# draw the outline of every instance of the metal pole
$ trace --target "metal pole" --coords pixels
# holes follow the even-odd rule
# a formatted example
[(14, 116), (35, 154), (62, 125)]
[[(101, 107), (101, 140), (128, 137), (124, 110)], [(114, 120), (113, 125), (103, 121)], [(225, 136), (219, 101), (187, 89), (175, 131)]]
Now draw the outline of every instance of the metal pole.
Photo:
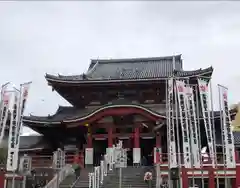
[[(170, 145), (168, 135), (167, 133), (167, 144), (168, 160), (168, 182), (169, 188), (172, 188), (170, 178), (170, 174), (171, 176), (170, 171), (170, 159), (169, 161), (170, 157), (170, 151), (169, 147)], [(169, 98), (168, 93), (168, 84), (166, 79), (165, 86), (165, 90), (166, 94), (165, 92), (166, 100), (166, 109), (168, 109), (168, 104), (169, 106), (168, 101), (168, 96)], [(167, 119), (166, 123), (167, 127), (167, 132), (170, 130), (168, 130), (169, 128), (169, 118), (170, 118), (168, 114), (170, 113), (166, 110), (166, 121)]]
[(14, 171), (12, 179), (12, 188), (15, 188), (15, 171)]
[[(174, 95), (175, 111), (175, 118), (176, 126), (177, 136), (176, 134), (177, 138), (177, 146), (178, 150), (177, 148), (178, 156), (177, 154), (178, 158), (178, 164), (180, 171), (182, 166), (181, 159), (181, 153), (180, 138), (179, 122), (178, 119), (179, 121), (178, 116), (179, 118), (178, 111), (178, 105), (177, 94), (176, 85), (176, 81), (174, 78)], [(179, 176), (179, 181), (178, 179), (179, 185), (181, 185), (180, 182), (180, 178)], [(178, 175), (180, 176), (180, 174)]]
[(214, 149), (215, 165), (217, 170), (216, 178), (217, 182), (217, 188), (219, 188), (219, 184), (218, 169), (217, 157), (216, 146), (216, 135), (215, 126), (214, 117), (214, 113), (213, 98), (213, 92), (212, 87), (212, 83), (211, 81), (209, 82), (210, 92), (211, 107), (212, 113), (212, 120), (211, 118), (212, 122), (213, 141), (215, 144), (213, 145), (215, 146)]
[[(192, 135), (192, 130), (191, 126), (195, 126), (190, 123), (192, 123), (191, 118), (191, 111), (190, 107), (191, 103), (190, 105), (191, 101), (190, 103), (187, 95), (187, 106), (188, 106), (186, 110), (187, 110), (186, 114), (188, 115), (186, 116), (189, 126), (188, 125), (189, 133), (188, 137), (190, 138), (190, 143), (189, 141), (190, 147), (190, 154), (189, 154), (191, 157), (191, 163), (192, 169), (194, 166), (194, 161), (193, 163), (194, 158), (193, 155), (191, 155), (193, 145), (192, 147), (192, 139), (190, 137), (191, 133)], [(192, 170), (192, 174), (191, 172), (192, 178), (191, 176), (192, 181), (191, 182), (193, 187), (195, 183), (194, 174), (194, 170)], [(186, 82), (187, 87), (190, 87), (189, 80), (187, 80), (187, 84)]]
[(200, 107), (199, 102), (199, 98), (198, 85), (195, 85), (195, 93), (196, 105), (196, 109), (197, 123), (198, 135), (199, 144), (200, 152), (199, 150), (201, 158), (200, 162), (201, 168), (201, 182), (202, 186), (201, 184), (202, 188), (204, 188), (205, 187), (204, 182), (203, 166), (201, 151), (202, 147), (201, 139), (200, 132), (201, 134), (200, 127), (200, 118), (199, 109)]
[(23, 177), (23, 179), (22, 188), (26, 188), (26, 179), (27, 179), (25, 174)]
[(57, 187), (55, 188), (59, 188), (59, 169), (57, 172)]
[(119, 171), (119, 188), (122, 188), (122, 168), (120, 166)]
[(224, 133), (223, 129), (224, 131), (223, 118), (223, 113), (222, 115), (224, 108), (223, 110), (222, 104), (221, 97), (222, 99), (221, 95), (221, 91), (220, 89), (221, 85), (218, 85), (219, 101), (220, 117), (220, 125), (222, 133), (221, 136), (222, 134), (222, 150), (223, 158), (224, 174), (224, 180), (225, 186), (227, 181), (226, 178), (226, 157), (225, 155), (226, 151), (224, 137)]

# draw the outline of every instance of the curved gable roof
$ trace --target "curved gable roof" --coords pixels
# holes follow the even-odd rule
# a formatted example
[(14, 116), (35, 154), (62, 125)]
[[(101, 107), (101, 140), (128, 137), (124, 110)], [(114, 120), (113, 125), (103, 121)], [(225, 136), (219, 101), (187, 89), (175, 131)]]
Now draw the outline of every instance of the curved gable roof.
[(89, 82), (102, 81), (100, 82), (109, 81), (116, 81), (138, 80), (138, 81), (147, 79), (151, 80), (164, 78), (169, 77), (175, 75), (179, 77), (194, 76), (199, 76), (207, 74), (212, 74), (213, 69), (214, 68), (210, 67), (206, 69), (201, 69), (190, 71), (184, 71), (182, 68), (182, 63), (181, 54), (176, 56), (157, 57), (149, 58), (143, 58), (121, 59), (106, 59), (92, 60), (87, 73), (86, 74), (67, 76), (59, 75), (57, 76), (46, 74), (46, 79), (50, 82), (60, 82), (65, 83), (70, 82), (72, 83)]

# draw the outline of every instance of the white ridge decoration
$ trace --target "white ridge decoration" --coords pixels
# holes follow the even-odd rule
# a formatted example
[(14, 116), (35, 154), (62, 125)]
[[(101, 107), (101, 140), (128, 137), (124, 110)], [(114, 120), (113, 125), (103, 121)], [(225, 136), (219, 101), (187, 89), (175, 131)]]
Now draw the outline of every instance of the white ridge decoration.
[(167, 104), (168, 110), (168, 123), (169, 129), (168, 127), (169, 150), (169, 160), (170, 158), (169, 165), (170, 163), (170, 168), (174, 168), (177, 167), (176, 143), (175, 134), (174, 126), (174, 122), (173, 117), (174, 117), (173, 104), (173, 80), (171, 77), (168, 81), (168, 106)]
[(187, 168), (191, 168), (192, 161), (190, 155), (190, 149), (189, 132), (189, 128), (187, 118), (187, 113), (186, 94), (186, 90), (184, 81), (176, 80), (176, 86), (178, 99), (179, 105), (179, 109), (180, 119), (182, 130), (183, 144), (184, 162), (185, 167)]
[(208, 89), (206, 80), (198, 79), (198, 84), (200, 97), (201, 109), (204, 123), (205, 127), (205, 130), (207, 138), (208, 145), (210, 156), (212, 163), (212, 165), (214, 168), (216, 163), (215, 158), (215, 142), (213, 138), (212, 124), (211, 122), (209, 106)]
[(223, 132), (224, 150), (225, 150), (224, 152), (226, 163), (225, 163), (227, 168), (234, 168), (236, 167), (235, 154), (234, 147), (233, 134), (231, 128), (231, 121), (229, 109), (228, 104), (228, 89), (223, 86), (219, 85), (218, 85), (220, 96), (220, 102), (221, 100), (220, 108), (221, 106), (220, 112), (222, 112), (223, 124)]

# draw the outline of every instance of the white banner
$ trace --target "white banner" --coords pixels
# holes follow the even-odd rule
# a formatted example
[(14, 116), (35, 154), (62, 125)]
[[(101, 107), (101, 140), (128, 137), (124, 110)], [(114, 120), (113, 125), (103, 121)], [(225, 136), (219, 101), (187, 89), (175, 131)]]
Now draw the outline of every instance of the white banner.
[(228, 168), (234, 168), (236, 167), (235, 156), (234, 143), (233, 134), (231, 128), (231, 119), (228, 104), (228, 89), (220, 85), (218, 85), (219, 89), (220, 99), (221, 104), (220, 105), (221, 108), (220, 111), (222, 114), (223, 126), (222, 124), (223, 134), (223, 146), (225, 147), (224, 156), (225, 154), (226, 166)]
[(209, 106), (209, 98), (208, 94), (209, 94), (207, 83), (205, 80), (199, 79), (198, 80), (199, 93), (200, 97), (201, 109), (204, 123), (206, 135), (207, 137), (208, 147), (212, 163), (212, 164), (214, 168), (216, 163), (215, 158), (215, 141), (213, 138), (212, 122), (211, 122)]
[(93, 154), (93, 148), (86, 148), (85, 151), (85, 164), (88, 165), (93, 165), (93, 156), (94, 152)]
[(8, 91), (4, 91), (3, 96), (1, 108), (1, 114), (0, 118), (1, 116), (0, 123), (0, 145), (2, 141), (5, 133), (6, 121), (7, 123), (9, 108), (9, 104), (11, 99), (12, 93)]
[(22, 119), (26, 104), (26, 103), (28, 96), (29, 90), (31, 83), (32, 82), (28, 82), (28, 83), (21, 84), (20, 93), (19, 112), (18, 110), (18, 121), (16, 135), (16, 148), (19, 149), (20, 135), (22, 127)]
[(187, 99), (186, 97), (187, 102), (189, 119), (190, 134), (191, 142), (191, 150), (192, 154), (193, 164), (195, 168), (200, 168), (201, 162), (200, 152), (198, 139), (199, 135), (198, 137), (199, 132), (197, 124), (195, 106), (194, 98), (193, 93), (193, 89), (189, 86), (186, 87), (186, 91)]
[[(8, 94), (6, 95), (8, 85), (10, 84), (8, 83), (4, 84), (1, 88), (0, 109), (0, 135), (1, 133), (0, 138), (0, 145), (4, 136), (6, 123), (7, 119), (8, 111), (8, 106), (6, 109), (6, 102), (10, 102), (6, 99), (8, 98)], [(9, 105), (8, 103), (7, 106)], [(10, 99), (10, 96), (9, 97)]]
[(0, 107), (2, 110), (3, 101), (3, 97), (4, 95), (7, 90), (8, 86), (10, 83), (5, 83), (7, 84), (2, 85), (1, 89), (1, 93), (0, 106), (2, 107)]
[(184, 162), (185, 168), (191, 168), (192, 166), (192, 161), (190, 155), (191, 155), (190, 146), (189, 133), (189, 129), (187, 115), (187, 111), (186, 96), (186, 92), (185, 83), (182, 81), (176, 80), (176, 86), (178, 99), (179, 105), (179, 111), (180, 119), (182, 130), (183, 144)]
[(20, 98), (20, 94), (19, 91), (16, 90), (13, 92), (14, 98), (11, 111), (10, 125), (8, 143), (8, 150), (7, 167), (7, 171), (13, 171), (17, 170), (18, 164), (18, 152), (15, 144), (16, 142), (16, 135), (18, 120), (18, 107)]
[(141, 162), (141, 148), (133, 148), (133, 163), (136, 164), (140, 164)]
[(168, 123), (169, 129), (168, 127), (168, 132), (169, 156), (169, 162), (170, 168), (174, 168), (177, 167), (177, 159), (176, 144), (174, 124), (174, 118), (173, 120), (174, 115), (173, 106), (173, 96), (174, 92), (173, 88), (173, 80), (172, 78), (168, 80)]

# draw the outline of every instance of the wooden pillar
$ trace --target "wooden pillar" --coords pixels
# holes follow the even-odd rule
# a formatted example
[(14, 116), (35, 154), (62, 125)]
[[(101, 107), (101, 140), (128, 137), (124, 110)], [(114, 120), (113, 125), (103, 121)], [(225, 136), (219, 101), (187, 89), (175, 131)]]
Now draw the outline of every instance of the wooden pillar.
[(161, 133), (159, 131), (156, 136), (156, 147), (162, 148), (161, 147)]
[(109, 127), (108, 130), (108, 148), (112, 148), (113, 146), (113, 131), (112, 127)]
[(181, 170), (182, 172), (182, 177), (181, 175), (182, 179), (182, 188), (188, 188), (189, 186), (188, 178), (187, 169), (183, 166)]
[(92, 166), (93, 164), (93, 154), (94, 152), (92, 140), (92, 133), (90, 128), (88, 124), (86, 125), (88, 129), (87, 138), (87, 147), (85, 149), (85, 165), (89, 165)]
[(134, 129), (134, 148), (140, 148), (140, 141), (139, 138), (140, 140), (139, 133), (140, 135), (139, 131), (139, 127), (138, 127)]
[(92, 134), (90, 133), (88, 133), (87, 138), (87, 148), (92, 148), (93, 147), (92, 140)]
[(137, 164), (136, 165), (140, 164), (141, 160), (141, 155), (140, 140), (140, 132), (139, 127), (135, 127), (137, 128), (134, 128), (134, 141), (133, 156), (133, 164)]
[(154, 162), (155, 164), (161, 162), (162, 156), (161, 157), (162, 151), (162, 150), (161, 146), (162, 148), (161, 143), (161, 133), (158, 132), (156, 135), (156, 146), (154, 148)]
[(214, 174), (215, 170), (215, 169), (212, 165), (212, 161), (210, 158), (209, 163), (210, 165), (208, 169), (208, 174), (209, 180), (208, 185), (209, 183), (209, 188), (215, 188), (215, 172)]

